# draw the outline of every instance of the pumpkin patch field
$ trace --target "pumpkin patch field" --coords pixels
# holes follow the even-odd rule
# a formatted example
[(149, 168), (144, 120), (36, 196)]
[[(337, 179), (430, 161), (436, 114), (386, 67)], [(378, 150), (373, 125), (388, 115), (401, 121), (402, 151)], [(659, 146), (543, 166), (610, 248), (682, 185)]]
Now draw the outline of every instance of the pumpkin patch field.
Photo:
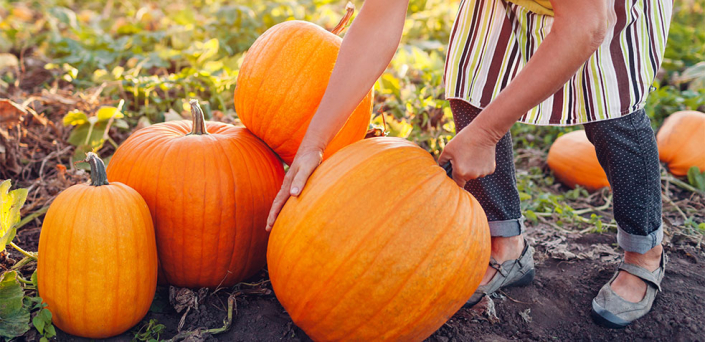
[(623, 330), (602, 329), (590, 319), (590, 302), (621, 260), (610, 182), (582, 126), (569, 127), (514, 125), (512, 133), (519, 196), (529, 244), (535, 248), (535, 279), (528, 287), (500, 289), (472, 308), (463, 307), (480, 283), (491, 257), (488, 219), (478, 200), (451, 180), (436, 160), (457, 132), (450, 106), (444, 96), (443, 73), (448, 42), (460, 0), (410, 0), (402, 40), (392, 61), (371, 89), (360, 89), (361, 101), (321, 155), (322, 161), (299, 196), (289, 198), (271, 232), (266, 231), (267, 216), (329, 82), (342, 41), (365, 1), (315, 0), (98, 0), (0, 0), (0, 341), (397, 341), (702, 340), (705, 330), (705, 166), (705, 0), (676, 0), (664, 59), (644, 108), (651, 121), (659, 151), (664, 248), (670, 259), (661, 292), (649, 314)]

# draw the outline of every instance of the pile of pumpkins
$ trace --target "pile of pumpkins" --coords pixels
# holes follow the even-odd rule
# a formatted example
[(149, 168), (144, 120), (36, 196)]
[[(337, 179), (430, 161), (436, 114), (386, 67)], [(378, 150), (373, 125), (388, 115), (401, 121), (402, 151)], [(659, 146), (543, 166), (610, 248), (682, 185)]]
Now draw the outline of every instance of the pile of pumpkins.
[(153, 125), (134, 132), (118, 149), (106, 169), (99, 157), (90, 153), (85, 161), (91, 164), (91, 183), (72, 186), (57, 197), (44, 220), (39, 245), (38, 290), (53, 314), (54, 324), (67, 333), (90, 338), (105, 338), (122, 333), (139, 322), (148, 311), (158, 282), (188, 288), (232, 286), (256, 273), (267, 263), (274, 292), (295, 323), (315, 340), (423, 340), (445, 323), (465, 302), (479, 285), (489, 260), (490, 238), (485, 214), (476, 199), (454, 183), (427, 152), (407, 140), (383, 137), (363, 140), (371, 117), (372, 91), (368, 93), (326, 149), (322, 165), (314, 172), (301, 195), (288, 200), (270, 234), (265, 231), (267, 214), (285, 176), (282, 162), (291, 163), (327, 86), (342, 39), (312, 23), (291, 20), (268, 29), (251, 47), (240, 70), (235, 95), (236, 110), (245, 127), (206, 121), (197, 101), (191, 101), (192, 121), (175, 121)]
[[(670, 115), (659, 129), (656, 136), (660, 160), (665, 163), (669, 171), (676, 176), (686, 176), (691, 167), (697, 167), (701, 172), (705, 172), (705, 113), (694, 111), (680, 111)], [(548, 152), (547, 163), (557, 179), (567, 186), (573, 188), (580, 186), (591, 192), (609, 186), (608, 179), (598, 160), (593, 144), (589, 141), (584, 130), (578, 130), (563, 135), (555, 140)]]

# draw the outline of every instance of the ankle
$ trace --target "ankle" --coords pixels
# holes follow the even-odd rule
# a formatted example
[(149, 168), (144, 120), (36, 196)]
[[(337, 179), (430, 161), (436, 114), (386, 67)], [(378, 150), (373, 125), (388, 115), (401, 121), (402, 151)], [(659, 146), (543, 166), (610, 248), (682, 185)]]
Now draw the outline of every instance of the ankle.
[(652, 272), (660, 267), (661, 256), (663, 252), (663, 248), (662, 245), (657, 245), (657, 246), (643, 254), (632, 252), (625, 252), (624, 258), (625, 262), (639, 266), (644, 268)]
[(521, 256), (521, 252), (523, 251), (524, 247), (524, 238), (522, 234), (518, 236), (508, 237), (492, 237), (491, 239), (492, 247), (491, 254), (497, 262), (502, 263), (508, 260), (516, 259)]

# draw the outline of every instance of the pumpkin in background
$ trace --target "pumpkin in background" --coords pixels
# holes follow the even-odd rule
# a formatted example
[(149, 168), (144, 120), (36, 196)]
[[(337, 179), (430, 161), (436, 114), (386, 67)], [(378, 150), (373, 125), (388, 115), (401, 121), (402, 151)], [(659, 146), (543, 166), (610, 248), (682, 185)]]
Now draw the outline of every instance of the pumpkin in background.
[(153, 215), (160, 263), (165, 281), (171, 285), (194, 288), (203, 287), (231, 286), (256, 273), (265, 263), (268, 234), (265, 230), (267, 215), (274, 198), (281, 186), (284, 175), (283, 165), (270, 149), (245, 128), (217, 122), (205, 122), (199, 104), (192, 99), (191, 106), (194, 121), (174, 121), (153, 125), (137, 131), (119, 147), (108, 166), (109, 179), (126, 183), (142, 194)]
[(52, 203), (43, 223), (40, 237), (37, 276), (39, 294), (52, 313), (52, 322), (60, 329), (70, 334), (89, 338), (100, 339), (118, 335), (139, 323), (149, 309), (155, 292), (157, 279), (157, 254), (154, 229), (148, 206), (140, 195), (127, 185), (117, 182), (108, 183), (104, 164), (94, 153), (89, 153), (86, 161), (91, 164), (91, 183), (75, 185), (62, 192)]
[(569, 187), (574, 188), (579, 185), (585, 188), (589, 191), (593, 191), (610, 186), (607, 177), (598, 160), (594, 146), (588, 139), (584, 130), (579, 130), (564, 134), (555, 140), (548, 153), (547, 164), (559, 181)]
[(288, 200), (272, 229), (267, 256), (269, 273), (275, 294), (295, 323), (314, 340), (356, 340), (365, 341), (388, 340), (423, 340), (445, 323), (473, 294), (486, 270), (490, 255), (490, 233), (485, 213), (473, 196), (455, 184), (436, 163), (429, 153), (403, 138), (382, 138), (365, 139), (341, 150), (316, 169), (300, 196)]
[[(235, 93), (235, 103), (236, 111), (243, 124), (272, 148), (287, 164), (291, 164), (313, 116), (323, 96), (336, 61), (342, 39), (336, 35), (348, 20), (347, 15), (331, 33), (310, 22), (298, 21), (289, 21), (275, 25), (258, 38), (247, 53), (239, 72)], [(350, 116), (345, 124), (329, 144), (324, 152), (324, 160), (343, 147), (364, 138), (370, 122), (373, 96), (371, 89)], [(348, 14), (352, 16), (352, 10), (348, 6)]]
[(701, 172), (705, 171), (705, 113), (694, 111), (681, 111), (672, 114), (666, 119), (657, 134), (657, 141), (659, 152), (660, 160), (666, 163), (670, 172), (677, 176), (683, 176), (687, 175), (689, 169), (693, 166), (697, 166)]

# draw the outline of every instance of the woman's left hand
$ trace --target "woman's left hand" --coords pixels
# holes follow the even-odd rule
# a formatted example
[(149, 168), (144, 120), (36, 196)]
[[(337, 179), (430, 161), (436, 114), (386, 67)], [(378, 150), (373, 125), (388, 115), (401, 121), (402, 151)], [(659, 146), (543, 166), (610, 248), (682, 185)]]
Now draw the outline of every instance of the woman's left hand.
[(481, 130), (477, 129), (471, 124), (455, 136), (446, 146), (440, 156), (438, 162), (440, 166), (450, 161), (452, 165), (453, 175), (453, 179), (460, 187), (464, 187), (467, 181), (485, 176), (493, 173), (496, 166), (495, 153), (496, 147), (496, 143), (490, 136)]

